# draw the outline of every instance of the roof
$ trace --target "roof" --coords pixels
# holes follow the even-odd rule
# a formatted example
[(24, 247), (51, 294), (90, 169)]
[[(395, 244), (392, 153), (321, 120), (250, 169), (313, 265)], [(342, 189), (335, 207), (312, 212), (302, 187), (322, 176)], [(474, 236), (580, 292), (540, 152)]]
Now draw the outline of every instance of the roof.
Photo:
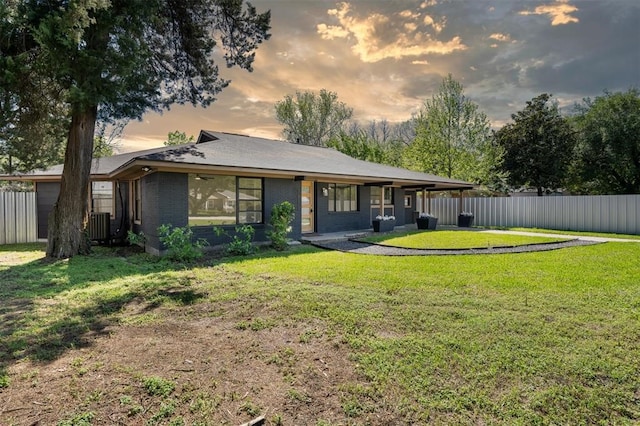
[[(116, 155), (92, 160), (91, 177), (96, 180), (117, 179), (129, 179), (151, 171), (179, 171), (191, 173), (247, 174), (257, 176), (286, 177), (298, 179), (406, 186), (425, 187), (436, 189), (471, 189), (474, 185), (467, 182), (380, 164), (355, 159), (334, 149), (296, 144), (287, 142), (220, 132), (202, 131), (196, 143), (158, 148)], [(22, 175), (14, 175), (7, 178), (29, 180), (51, 180), (61, 178), (62, 164), (43, 171), (32, 172)]]

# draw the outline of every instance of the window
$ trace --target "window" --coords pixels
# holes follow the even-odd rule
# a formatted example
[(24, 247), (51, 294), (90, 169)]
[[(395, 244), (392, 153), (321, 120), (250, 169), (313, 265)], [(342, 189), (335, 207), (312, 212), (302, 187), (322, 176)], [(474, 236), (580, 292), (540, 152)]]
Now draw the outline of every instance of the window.
[(328, 210), (331, 212), (349, 212), (358, 211), (358, 190), (357, 185), (341, 184), (329, 184), (328, 193), (329, 198), (328, 202), (329, 202)]
[(112, 217), (114, 214), (114, 193), (113, 189), (114, 187), (113, 182), (99, 181), (91, 182), (91, 213), (109, 213)]
[(220, 175), (199, 175), (189, 174), (189, 225), (194, 226), (217, 225), (250, 224), (263, 223), (263, 204), (262, 179)]
[(377, 186), (370, 187), (371, 192), (370, 195), (371, 217), (373, 218), (379, 215), (395, 215), (394, 196), (394, 188), (390, 187), (384, 187), (384, 206), (385, 204), (384, 212), (381, 212), (381, 193), (382, 195), (381, 187)]
[(404, 200), (404, 207), (407, 208), (411, 208), (412, 206), (412, 196), (410, 195), (405, 195)]
[(139, 224), (141, 221), (141, 183), (140, 179), (135, 179), (132, 184), (132, 192), (133, 204), (132, 202), (133, 210), (133, 216), (134, 222)]
[[(371, 188), (371, 206), (380, 206), (380, 200), (381, 188), (375, 186)], [(384, 187), (384, 204), (388, 206), (394, 204), (393, 196), (393, 192), (394, 192), (392, 187)]]

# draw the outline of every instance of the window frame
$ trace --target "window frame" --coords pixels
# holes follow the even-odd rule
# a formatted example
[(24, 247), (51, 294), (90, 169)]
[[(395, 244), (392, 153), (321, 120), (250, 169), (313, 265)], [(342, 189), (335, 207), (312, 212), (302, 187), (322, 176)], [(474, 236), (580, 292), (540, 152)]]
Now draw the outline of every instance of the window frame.
[[(385, 186), (384, 189), (385, 194), (389, 190), (390, 198), (388, 199), (384, 198), (384, 202), (385, 206), (395, 205), (395, 201), (394, 197), (395, 193), (394, 187), (390, 186)], [(380, 200), (374, 200), (374, 196), (373, 189), (379, 190), (382, 188), (378, 186), (372, 186), (370, 196), (370, 204), (372, 207), (381, 205)], [(382, 195), (379, 195), (380, 198), (387, 194)], [(381, 193), (382, 194), (382, 190)]]
[[(213, 226), (228, 227), (242, 225), (252, 225), (250, 226), (263, 225), (265, 222), (265, 213), (264, 178), (262, 177), (235, 175), (229, 175), (218, 174), (214, 175), (208, 175), (209, 179), (222, 178), (233, 178), (233, 188), (234, 200), (228, 199), (229, 205), (233, 205), (233, 215), (226, 216), (230, 222), (232, 218), (235, 223), (224, 223)], [(192, 190), (191, 184), (192, 180), (207, 180), (206, 175), (190, 173), (188, 175), (188, 192)], [(254, 222), (246, 220), (247, 216), (260, 217), (260, 221)], [(256, 198), (254, 199), (241, 197), (242, 191), (250, 192), (247, 196)], [(189, 214), (188, 218), (189, 224), (194, 219), (200, 217)], [(246, 184), (247, 179), (257, 182), (259, 184)], [(243, 207), (243, 205), (250, 206), (255, 206), (256, 201), (260, 208)], [(219, 188), (231, 192), (231, 186), (229, 183), (229, 188)], [(193, 224), (192, 227), (205, 226), (211, 225), (203, 225)], [(241, 216), (245, 216), (245, 221), (241, 221)]]
[[(257, 225), (264, 224), (264, 178), (259, 177), (235, 176), (236, 180), (236, 198), (235, 202), (236, 206), (236, 225)], [(241, 213), (260, 213), (261, 220), (258, 222), (241, 222), (240, 219)], [(259, 190), (259, 200), (249, 200), (239, 198), (241, 190), (250, 191), (255, 191)], [(248, 181), (250, 179), (259, 181), (260, 186), (259, 188), (251, 187), (241, 187), (240, 181), (244, 179)], [(240, 209), (243, 202), (247, 204), (256, 202), (258, 201), (260, 206), (260, 210), (250, 209)]]
[[(97, 180), (95, 181), (90, 181), (89, 190), (89, 204), (91, 213), (109, 213), (110, 219), (114, 219), (115, 215), (116, 207), (116, 199), (115, 194), (116, 186), (114, 181), (109, 181)], [(108, 183), (111, 185), (110, 206), (109, 211), (96, 211), (95, 208), (95, 200), (99, 198), (94, 197), (94, 183)], [(106, 197), (101, 199), (107, 199)]]
[[(355, 184), (339, 183), (328, 183), (328, 195), (329, 199), (327, 208), (329, 213), (354, 213), (360, 211), (359, 186)], [(342, 198), (340, 204), (338, 194), (343, 192), (338, 190), (343, 190), (347, 188), (349, 189), (349, 195), (347, 198), (349, 201), (349, 210), (337, 209), (337, 205), (344, 205)]]

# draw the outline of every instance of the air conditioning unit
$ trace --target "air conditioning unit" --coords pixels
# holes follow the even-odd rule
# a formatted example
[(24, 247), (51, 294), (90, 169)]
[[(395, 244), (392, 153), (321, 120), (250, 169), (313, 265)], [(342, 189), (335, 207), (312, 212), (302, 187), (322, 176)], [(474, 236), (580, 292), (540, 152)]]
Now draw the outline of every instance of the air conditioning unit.
[(91, 213), (90, 217), (89, 226), (89, 239), (98, 241), (105, 242), (110, 240), (110, 213)]

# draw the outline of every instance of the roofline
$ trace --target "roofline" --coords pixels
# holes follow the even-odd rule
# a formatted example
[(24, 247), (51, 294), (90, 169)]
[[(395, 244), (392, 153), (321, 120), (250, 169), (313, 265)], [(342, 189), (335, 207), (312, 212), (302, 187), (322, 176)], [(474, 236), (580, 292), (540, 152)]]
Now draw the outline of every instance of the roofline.
[[(111, 178), (125, 177), (130, 180), (134, 176), (149, 173), (142, 170), (143, 167), (149, 167), (154, 171), (199, 173), (220, 174), (227, 174), (272, 177), (272, 178), (299, 179), (302, 175), (305, 180), (314, 180), (319, 181), (323, 180), (345, 182), (358, 184), (375, 183), (381, 182), (381, 178), (377, 176), (371, 176), (309, 172), (303, 172), (298, 170), (278, 169), (272, 169), (249, 167), (205, 165), (190, 163), (177, 163), (169, 161), (153, 161), (134, 159), (108, 176)], [(435, 185), (434, 190), (448, 189), (473, 189), (475, 185), (464, 182), (443, 182), (435, 180), (417, 179), (389, 179), (383, 182), (393, 181), (391, 186), (406, 186), (419, 187)], [(140, 171), (127, 172), (139, 166)]]
[[(141, 160), (135, 157), (109, 174), (90, 174), (91, 181), (109, 180), (132, 180), (150, 172), (142, 169), (148, 167), (154, 172), (161, 171), (166, 172), (224, 174), (228, 174), (290, 179), (349, 183), (367, 185), (379, 185), (403, 187), (410, 187), (406, 189), (419, 189), (423, 188), (429, 191), (452, 190), (463, 190), (472, 189), (476, 186), (469, 183), (456, 181), (450, 182), (424, 179), (388, 178), (383, 180), (378, 176), (309, 172), (305, 172), (298, 170), (257, 168), (253, 167), (224, 166), (214, 165), (205, 165), (190, 163), (177, 163), (169, 161), (157, 161)], [(53, 182), (61, 180), (62, 174), (54, 175), (24, 175), (0, 176), (0, 180), (45, 182)]]

